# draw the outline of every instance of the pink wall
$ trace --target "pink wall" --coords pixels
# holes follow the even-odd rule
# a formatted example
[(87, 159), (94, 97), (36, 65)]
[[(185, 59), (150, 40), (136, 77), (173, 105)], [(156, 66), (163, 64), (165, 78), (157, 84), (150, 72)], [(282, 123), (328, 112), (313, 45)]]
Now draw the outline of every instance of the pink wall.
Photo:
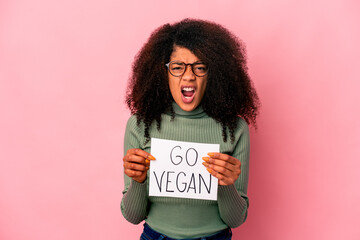
[(164, 1), (100, 1), (70, 0), (56, 1), (36, 0), (30, 1), (0, 1), (0, 239), (8, 240), (119, 239), (137, 239), (142, 227), (132, 225), (124, 220), (119, 209), (122, 186), (122, 145), (125, 123), (129, 115), (123, 102), (126, 83), (133, 57), (153, 30), (161, 24), (191, 17), (213, 20), (226, 26), (247, 43), (249, 70), (262, 101), (262, 109), (257, 133), (252, 129), (251, 167), (249, 191), (250, 201), (249, 217), (246, 223), (234, 231), (235, 239), (287, 240), (314, 239), (360, 239), (360, 202), (359, 143), (360, 129), (356, 119), (360, 116), (359, 106), (360, 18), (358, 1), (288, 1), (284, 0), (256, 1)]

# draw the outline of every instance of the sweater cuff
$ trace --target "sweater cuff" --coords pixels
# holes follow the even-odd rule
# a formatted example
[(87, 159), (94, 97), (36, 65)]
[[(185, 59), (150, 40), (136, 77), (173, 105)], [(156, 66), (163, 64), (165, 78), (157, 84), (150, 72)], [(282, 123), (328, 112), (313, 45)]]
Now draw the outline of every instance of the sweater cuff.
[(132, 179), (131, 180), (126, 196), (126, 200), (132, 202), (133, 204), (138, 200), (147, 198), (147, 179), (142, 183), (140, 183)]
[(246, 218), (247, 214), (247, 209), (249, 205), (248, 203), (248, 199), (246, 195), (240, 192), (238, 192), (234, 184), (232, 185), (224, 186), (218, 185), (218, 200), (220, 215), (223, 220), (229, 227), (233, 228), (238, 226), (244, 222)]
[(148, 197), (147, 190), (147, 179), (144, 183), (140, 183), (132, 179), (131, 180), (131, 181), (127, 192), (123, 198), (122, 205), (122, 211), (124, 216), (128, 221), (133, 223), (136, 224), (140, 223), (146, 217), (147, 211), (147, 201)]
[(237, 199), (241, 198), (245, 199), (245, 200), (247, 204), (247, 208), (249, 205), (249, 203), (247, 195), (241, 192), (242, 191), (238, 192), (234, 184), (230, 185), (223, 186), (225, 185), (219, 185), (218, 188), (218, 199), (224, 199), (224, 198), (229, 200), (230, 199)]
[(219, 185), (218, 188), (218, 195), (219, 197), (233, 195), (238, 195), (238, 193), (234, 184), (230, 184), (232, 185), (225, 185), (227, 186), (221, 185)]
[(145, 188), (146, 190), (148, 178), (146, 178), (146, 180), (142, 183), (140, 183), (132, 179), (131, 180), (129, 188), (130, 190), (130, 188), (141, 189)]

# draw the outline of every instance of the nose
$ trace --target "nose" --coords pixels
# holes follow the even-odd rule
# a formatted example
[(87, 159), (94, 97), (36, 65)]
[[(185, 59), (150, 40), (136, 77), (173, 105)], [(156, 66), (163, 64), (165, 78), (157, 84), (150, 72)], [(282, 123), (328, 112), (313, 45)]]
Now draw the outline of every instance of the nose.
[(195, 75), (192, 70), (192, 66), (189, 64), (187, 65), (186, 66), (185, 71), (183, 75), (182, 74), (182, 79), (185, 80), (190, 81), (195, 80)]

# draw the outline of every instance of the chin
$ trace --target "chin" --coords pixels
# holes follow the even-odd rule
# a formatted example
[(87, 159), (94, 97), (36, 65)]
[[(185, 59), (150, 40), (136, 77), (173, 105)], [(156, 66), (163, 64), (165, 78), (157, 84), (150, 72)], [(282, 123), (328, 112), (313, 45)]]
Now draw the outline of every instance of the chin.
[(191, 111), (195, 110), (198, 105), (199, 104), (188, 104), (180, 103), (182, 104), (178, 104), (182, 110), (190, 112)]

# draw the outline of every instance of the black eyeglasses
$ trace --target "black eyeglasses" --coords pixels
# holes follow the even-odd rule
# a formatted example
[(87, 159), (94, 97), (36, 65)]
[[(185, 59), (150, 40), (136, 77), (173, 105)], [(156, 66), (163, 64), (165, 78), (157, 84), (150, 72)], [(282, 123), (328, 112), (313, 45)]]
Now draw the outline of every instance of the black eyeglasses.
[(183, 62), (179, 61), (172, 61), (164, 65), (168, 68), (168, 69), (171, 75), (178, 77), (182, 76), (185, 72), (187, 68), (188, 65), (190, 65), (192, 70), (192, 71), (196, 76), (201, 77), (205, 76), (208, 72), (208, 68), (206, 64), (199, 62), (191, 63), (193, 64), (187, 64)]

